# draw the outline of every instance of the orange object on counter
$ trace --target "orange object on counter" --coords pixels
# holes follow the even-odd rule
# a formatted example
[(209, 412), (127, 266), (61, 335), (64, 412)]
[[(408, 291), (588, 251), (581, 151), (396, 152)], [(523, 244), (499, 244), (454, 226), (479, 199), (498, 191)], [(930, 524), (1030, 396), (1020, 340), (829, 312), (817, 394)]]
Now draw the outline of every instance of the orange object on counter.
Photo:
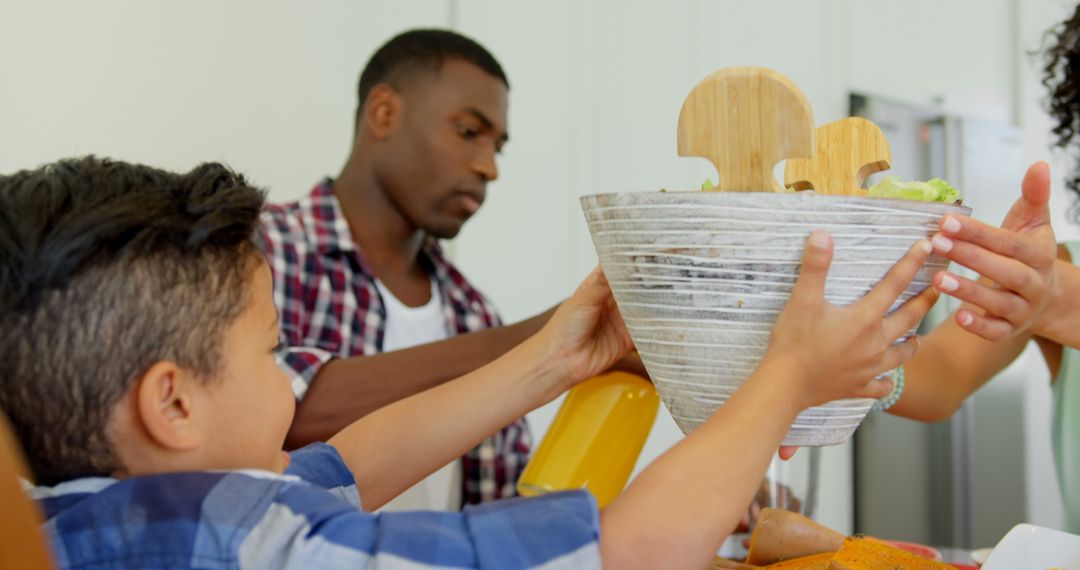
[(829, 570), (891, 570), (895, 568), (901, 568), (913, 570), (953, 570), (952, 566), (916, 555), (871, 538), (863, 538), (849, 537), (832, 559)]
[(613, 372), (587, 380), (569, 391), (555, 418), (518, 482), (518, 492), (523, 496), (532, 496), (560, 490), (587, 489), (593, 494), (601, 508), (610, 503), (624, 488), (654, 422), (659, 405), (659, 396), (651, 383), (633, 374), (622, 372)]
[(797, 558), (795, 558), (761, 567), (762, 570), (830, 570), (832, 561), (834, 554), (830, 552), (828, 553), (818, 554)]

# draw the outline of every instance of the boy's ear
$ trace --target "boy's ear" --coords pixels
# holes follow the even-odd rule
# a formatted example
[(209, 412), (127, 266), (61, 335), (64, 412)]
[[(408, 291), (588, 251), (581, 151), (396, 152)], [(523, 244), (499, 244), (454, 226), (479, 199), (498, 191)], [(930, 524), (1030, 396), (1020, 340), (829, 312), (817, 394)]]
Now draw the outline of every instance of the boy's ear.
[(197, 411), (197, 391), (202, 385), (193, 374), (171, 361), (161, 361), (151, 366), (139, 381), (136, 390), (137, 407), (139, 418), (150, 438), (163, 447), (178, 451), (192, 450), (200, 446), (205, 436)]
[(389, 136), (397, 128), (401, 121), (404, 102), (400, 94), (387, 84), (379, 84), (372, 88), (364, 105), (361, 119), (367, 129), (378, 139), (383, 139)]

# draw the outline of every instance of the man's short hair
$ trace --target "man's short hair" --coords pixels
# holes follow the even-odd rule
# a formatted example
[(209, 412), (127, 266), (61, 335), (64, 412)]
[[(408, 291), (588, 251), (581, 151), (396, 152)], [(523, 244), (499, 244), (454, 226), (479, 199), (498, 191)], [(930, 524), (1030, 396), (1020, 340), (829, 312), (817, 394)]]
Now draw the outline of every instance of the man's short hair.
[(385, 83), (399, 89), (402, 79), (418, 72), (437, 72), (447, 60), (457, 59), (472, 63), (490, 75), (500, 80), (509, 88), (509, 82), (501, 66), (490, 52), (474, 40), (452, 31), (436, 29), (418, 29), (404, 32), (392, 38), (377, 50), (361, 73), (357, 89), (358, 98), (357, 115), (358, 120), (367, 97), (376, 85)]
[(0, 409), (10, 417), (37, 483), (50, 485), (78, 477), (108, 475), (123, 469), (105, 431), (113, 409), (138, 377), (157, 361), (170, 360), (210, 382), (220, 369), (224, 330), (246, 308), (249, 276), (259, 252), (254, 236), (265, 194), (224, 166), (208, 162), (184, 174), (87, 156), (0, 177)]

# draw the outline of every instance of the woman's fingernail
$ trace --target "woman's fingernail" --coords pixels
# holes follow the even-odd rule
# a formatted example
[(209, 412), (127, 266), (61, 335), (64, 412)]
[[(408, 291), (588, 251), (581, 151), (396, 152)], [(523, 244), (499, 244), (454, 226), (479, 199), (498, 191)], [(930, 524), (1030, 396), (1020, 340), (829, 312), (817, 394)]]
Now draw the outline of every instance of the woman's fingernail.
[(939, 234), (933, 237), (931, 241), (934, 248), (943, 253), (949, 252), (953, 247), (953, 241)]
[(829, 246), (830, 238), (829, 234), (823, 230), (814, 230), (809, 237), (809, 243), (814, 247), (825, 249)]
[(945, 216), (942, 222), (941, 227), (946, 231), (954, 233), (961, 230), (961, 223), (956, 218), (949, 216)]
[(961, 313), (959, 316), (959, 321), (962, 326), (968, 326), (973, 323), (973, 318), (971, 314), (967, 313)]
[(954, 291), (959, 288), (959, 283), (956, 279), (951, 276), (947, 274), (943, 274), (940, 280), (938, 287), (940, 290), (950, 292)]
[(929, 241), (925, 240), (926, 239), (921, 239), (917, 244), (924, 252), (928, 254), (932, 252), (932, 247)]

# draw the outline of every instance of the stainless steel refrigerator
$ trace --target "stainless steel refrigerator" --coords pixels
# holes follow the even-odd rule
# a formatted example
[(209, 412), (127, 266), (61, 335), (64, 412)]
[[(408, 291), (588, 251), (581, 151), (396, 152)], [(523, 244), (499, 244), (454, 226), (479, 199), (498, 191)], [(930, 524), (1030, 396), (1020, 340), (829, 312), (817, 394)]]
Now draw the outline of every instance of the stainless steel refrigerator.
[[(995, 544), (1011, 526), (1026, 520), (1024, 382), (1046, 374), (1040, 358), (1029, 349), (1025, 356), (972, 397), (952, 419), (935, 424), (922, 424), (875, 411), (855, 434), (854, 456), (855, 514), (855, 531), (881, 537), (933, 545), (971, 548)], [(851, 115), (865, 117), (880, 125), (891, 145), (893, 169), (875, 176), (894, 174), (906, 180), (942, 177), (963, 191), (964, 203), (974, 209), (973, 216), (997, 226), (1018, 195), (1023, 166), (1021, 133), (1016, 126), (949, 114), (936, 109), (865, 94), (851, 94)], [(945, 297), (923, 323), (924, 330), (949, 317), (958, 303)]]

